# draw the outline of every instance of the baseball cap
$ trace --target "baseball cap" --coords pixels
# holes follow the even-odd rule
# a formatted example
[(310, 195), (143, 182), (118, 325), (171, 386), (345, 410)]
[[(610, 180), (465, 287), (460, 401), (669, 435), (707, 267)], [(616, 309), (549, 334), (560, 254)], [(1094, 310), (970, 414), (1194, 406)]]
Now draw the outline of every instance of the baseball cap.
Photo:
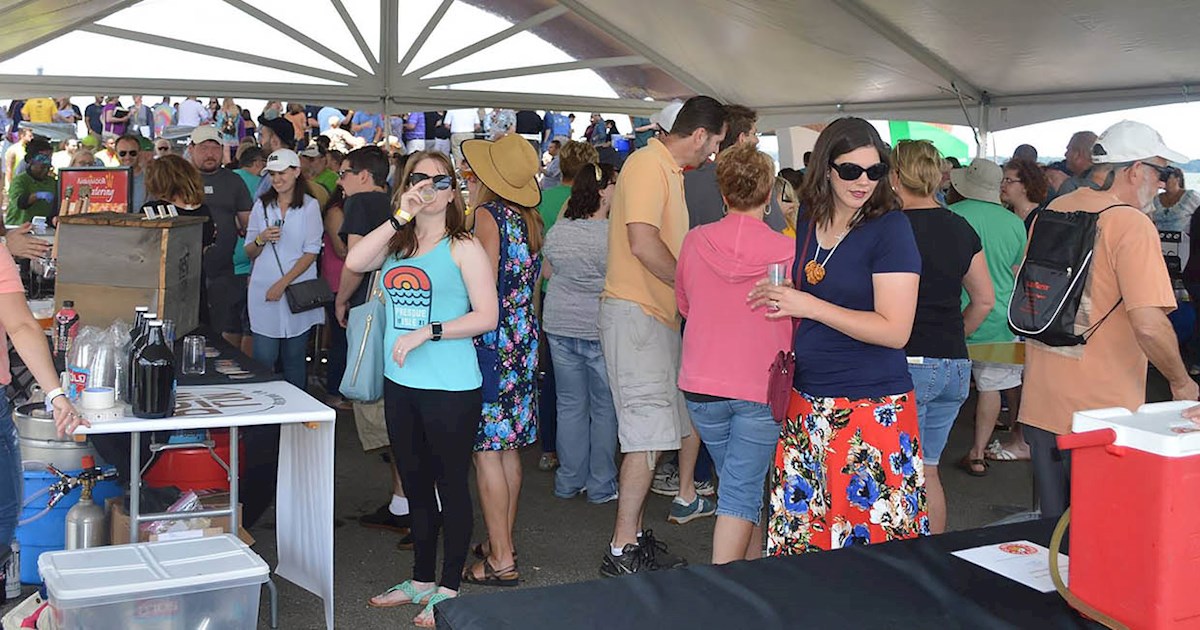
[(1167, 147), (1163, 141), (1161, 135), (1153, 128), (1143, 123), (1125, 120), (1112, 125), (1098, 138), (1093, 148), (1093, 163), (1125, 163), (1157, 157), (1176, 163), (1188, 163), (1190, 158)]
[(314, 144), (309, 146), (299, 153), (299, 157), (313, 158), (317, 158), (321, 157), (321, 153), (318, 147)]
[(264, 167), (266, 171), (281, 172), (292, 167), (300, 168), (300, 163), (298, 155), (293, 151), (289, 149), (280, 149), (275, 151), (268, 156), (266, 166)]
[(683, 102), (677, 100), (670, 103), (659, 112), (650, 116), (650, 121), (659, 126), (665, 133), (670, 133), (676, 119), (683, 106)]
[(195, 127), (190, 137), (190, 144), (197, 145), (207, 141), (214, 141), (222, 145), (221, 139), (215, 127), (208, 125)]

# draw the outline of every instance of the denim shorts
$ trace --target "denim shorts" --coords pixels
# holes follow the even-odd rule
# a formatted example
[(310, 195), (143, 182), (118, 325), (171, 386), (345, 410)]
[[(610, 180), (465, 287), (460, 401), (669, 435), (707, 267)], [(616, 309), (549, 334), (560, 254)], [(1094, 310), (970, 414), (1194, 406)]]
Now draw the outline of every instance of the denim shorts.
[(918, 359), (910, 357), (908, 368), (913, 381), (916, 398), (923, 460), (926, 465), (936, 466), (945, 447), (951, 429), (962, 405), (968, 396), (971, 374), (971, 361), (967, 359), (950, 359), (920, 358), (920, 363), (914, 362)]
[(780, 425), (774, 421), (769, 406), (764, 403), (739, 400), (725, 400), (713, 402), (686, 401), (692, 422), (713, 459), (720, 483), (716, 514), (733, 517), (759, 524), (763, 503), (765, 479), (775, 453), (780, 433)]

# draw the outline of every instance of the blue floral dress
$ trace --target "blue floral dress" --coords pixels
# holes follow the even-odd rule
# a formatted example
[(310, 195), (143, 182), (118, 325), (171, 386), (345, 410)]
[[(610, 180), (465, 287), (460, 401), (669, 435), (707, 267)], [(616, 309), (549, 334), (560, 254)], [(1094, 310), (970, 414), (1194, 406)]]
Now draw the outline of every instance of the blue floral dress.
[(480, 206), (476, 211), (486, 210), (493, 216), (499, 229), (501, 246), (499, 289), (500, 308), (498, 328), (475, 339), (476, 345), (486, 344), (497, 349), (499, 372), (499, 396), (497, 402), (485, 402), (474, 448), (475, 452), (517, 449), (534, 443), (537, 438), (537, 389), (536, 384), (539, 326), (534, 308), (533, 291), (540, 275), (541, 261), (540, 253), (532, 253), (528, 243), (528, 227), (519, 212), (501, 203), (492, 202)]

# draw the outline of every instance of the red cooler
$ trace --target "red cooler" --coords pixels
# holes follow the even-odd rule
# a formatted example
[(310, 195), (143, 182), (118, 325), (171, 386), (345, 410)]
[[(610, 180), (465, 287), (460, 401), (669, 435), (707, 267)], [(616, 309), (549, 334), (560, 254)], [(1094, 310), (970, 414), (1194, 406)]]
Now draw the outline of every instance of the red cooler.
[(1069, 589), (1080, 599), (1133, 629), (1200, 628), (1200, 598), (1195, 590), (1200, 583), (1200, 426), (1182, 418), (1180, 411), (1196, 403), (1170, 402), (1145, 405), (1135, 413), (1122, 409), (1105, 409), (1074, 414), (1073, 434), (1059, 437), (1059, 447), (1072, 450)]

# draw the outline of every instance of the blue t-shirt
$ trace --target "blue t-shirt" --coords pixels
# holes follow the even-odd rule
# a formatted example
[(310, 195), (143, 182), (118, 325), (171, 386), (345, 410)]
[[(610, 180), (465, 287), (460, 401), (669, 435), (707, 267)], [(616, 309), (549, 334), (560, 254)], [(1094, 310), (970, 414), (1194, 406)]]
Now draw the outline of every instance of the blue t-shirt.
[(331, 124), (330, 120), (335, 117), (340, 119), (344, 119), (344, 114), (339, 110), (332, 107), (326, 106), (318, 110), (317, 117), (319, 125), (319, 130), (322, 134), (331, 128)]
[(462, 316), (471, 310), (469, 298), (461, 272), (452, 257), (449, 239), (443, 239), (432, 251), (417, 257), (401, 259), (392, 256), (385, 261), (379, 279), (385, 298), (386, 325), (384, 330), (385, 376), (394, 383), (417, 389), (449, 391), (468, 391), (482, 387), (482, 378), (472, 338), (426, 341), (408, 354), (403, 367), (397, 365), (392, 357), (392, 350), (398, 337), (434, 322), (448, 322)]
[(374, 143), (376, 131), (383, 127), (383, 120), (381, 115), (373, 114), (363, 111), (354, 112), (351, 123), (357, 125), (372, 122), (371, 126), (360, 129), (353, 134), (368, 143)]
[(414, 129), (404, 131), (403, 138), (405, 142), (412, 140), (423, 140), (425, 137), (425, 117), (423, 112), (412, 112), (407, 117), (405, 123), (414, 125)]
[[(847, 234), (825, 266), (826, 276), (820, 283), (811, 286), (804, 277), (803, 266), (813, 259), (818, 243), (808, 220), (801, 218), (797, 225), (797, 254), (793, 277), (801, 279), (801, 289), (823, 300), (847, 309), (874, 311), (873, 274), (903, 272), (920, 274), (921, 260), (911, 225), (902, 212), (895, 211), (861, 224)], [(864, 343), (812, 319), (804, 319), (795, 334), (796, 372), (793, 383), (797, 390), (813, 396), (857, 399), (902, 394), (913, 389), (903, 348), (895, 349)], [(824, 262), (830, 251), (822, 248), (819, 261)]]

